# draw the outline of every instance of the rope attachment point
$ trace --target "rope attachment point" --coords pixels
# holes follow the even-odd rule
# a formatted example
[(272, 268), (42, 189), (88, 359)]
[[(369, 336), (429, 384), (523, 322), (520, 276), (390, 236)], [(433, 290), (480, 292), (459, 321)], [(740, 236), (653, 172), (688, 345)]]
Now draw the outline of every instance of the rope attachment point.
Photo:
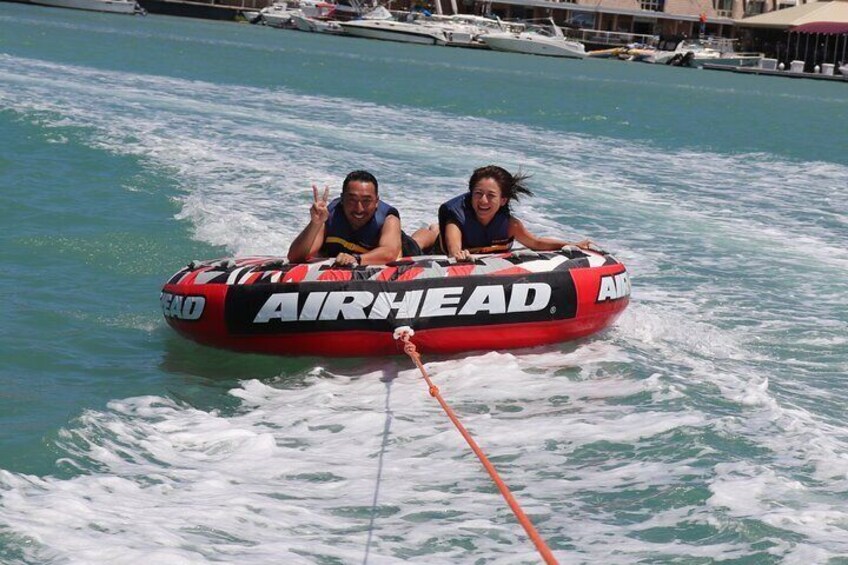
[(409, 326), (400, 326), (394, 330), (393, 335), (393, 339), (398, 340), (402, 340), (405, 335), (410, 337), (414, 336), (414, 330)]

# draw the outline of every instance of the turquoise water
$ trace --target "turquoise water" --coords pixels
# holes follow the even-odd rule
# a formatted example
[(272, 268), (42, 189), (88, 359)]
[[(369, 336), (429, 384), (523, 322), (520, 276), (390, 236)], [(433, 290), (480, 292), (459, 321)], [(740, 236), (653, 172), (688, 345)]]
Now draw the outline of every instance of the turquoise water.
[(400, 209), (408, 230), (433, 220), (437, 204), (462, 189), (472, 168), (492, 162), (531, 173), (536, 196), (519, 205), (518, 214), (538, 233), (594, 239), (627, 263), (633, 277), (633, 302), (614, 328), (592, 339), (550, 348), (426, 359), (430, 372), (563, 563), (845, 563), (848, 553), (848, 421), (844, 413), (848, 367), (848, 146), (846, 85), (601, 61), (571, 61), (456, 49), (421, 47), (158, 16), (132, 18), (0, 3), (0, 233), (4, 268), (0, 409), (0, 563), (392, 563), (531, 563), (538, 557), (480, 466), (404, 358), (367, 360), (279, 359), (214, 351), (185, 341), (166, 328), (157, 304), (161, 282), (189, 260), (251, 253), (282, 254), (307, 217), (311, 182), (338, 186), (347, 170), (364, 167), (379, 176), (383, 197)]

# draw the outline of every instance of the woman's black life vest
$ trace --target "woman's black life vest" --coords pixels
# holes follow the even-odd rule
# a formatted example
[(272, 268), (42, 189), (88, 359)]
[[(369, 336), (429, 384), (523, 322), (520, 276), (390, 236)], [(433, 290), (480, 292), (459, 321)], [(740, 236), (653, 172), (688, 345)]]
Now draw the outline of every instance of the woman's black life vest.
[(473, 253), (492, 253), (510, 250), (514, 239), (508, 235), (511, 216), (507, 206), (502, 206), (486, 227), (480, 223), (471, 204), (471, 194), (467, 193), (451, 199), (440, 206), (438, 214), (439, 218), (440, 240), (443, 252), (447, 254), (446, 235), (446, 227), (448, 223), (455, 223), (459, 228), (462, 234), (462, 249), (466, 249)]

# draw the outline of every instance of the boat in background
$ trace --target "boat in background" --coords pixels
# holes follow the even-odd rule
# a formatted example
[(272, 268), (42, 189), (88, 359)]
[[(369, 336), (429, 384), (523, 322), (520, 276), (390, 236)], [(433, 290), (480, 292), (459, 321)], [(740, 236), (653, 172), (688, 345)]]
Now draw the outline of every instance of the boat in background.
[(442, 27), (422, 25), (413, 21), (397, 21), (388, 10), (381, 6), (364, 15), (362, 19), (340, 22), (341, 27), (346, 35), (371, 39), (429, 45), (444, 45), (448, 44), (448, 39)]
[(482, 40), (483, 36), (490, 33), (509, 32), (521, 32), (527, 27), (523, 24), (517, 24), (505, 22), (496, 17), (495, 18), (466, 14), (440, 15), (427, 13), (420, 15), (416, 14), (413, 23), (424, 26), (441, 29), (445, 36), (448, 46), (464, 47), (489, 48)]
[(624, 61), (644, 61), (656, 55), (657, 51), (656, 46), (635, 43), (630, 45), (606, 49), (587, 51), (587, 57), (596, 58), (616, 59)]
[(510, 32), (490, 33), (482, 36), (481, 40), (492, 49), (500, 51), (505, 51), (529, 54), (582, 59), (587, 56), (585, 46), (578, 41), (566, 38), (560, 29), (551, 18), (547, 26), (536, 26), (520, 32)]
[(639, 46), (651, 47), (656, 46), (660, 39), (659, 35), (649, 34), (641, 34), (626, 32), (618, 32), (577, 27), (568, 28), (566, 35), (571, 39), (583, 43), (588, 52), (597, 52), (594, 56), (604, 56), (601, 52), (606, 50)]
[(253, 24), (260, 23), (262, 19), (262, 12), (255, 10), (244, 10), (240, 12), (241, 17), (248, 23)]
[(340, 24), (346, 35), (365, 38), (408, 43), (431, 45), (446, 45), (448, 40), (444, 32), (439, 28), (430, 28), (413, 23), (403, 22), (392, 20), (352, 20)]
[(725, 38), (707, 38), (709, 39), (681, 40), (676, 43), (673, 49), (663, 49), (668, 43), (659, 45), (653, 53), (641, 59), (645, 62), (678, 66), (701, 67), (706, 63), (717, 65), (726, 65), (736, 67), (757, 66), (764, 57), (764, 53), (744, 53), (735, 51), (734, 40)]
[(31, 0), (31, 3), (45, 6), (67, 8), (82, 10), (133, 15), (136, 14), (145, 15), (146, 11), (134, 0)]
[(305, 31), (329, 31), (331, 27), (336, 32), (341, 30), (335, 26), (322, 26), (317, 20), (327, 21), (336, 18), (338, 5), (334, 3), (318, 0), (296, 0), (282, 1), (278, 0), (260, 11), (261, 21), (257, 23), (279, 28), (296, 28)]
[(278, 1), (260, 10), (260, 19), (257, 23), (273, 27), (281, 28), (290, 26), (292, 22), (292, 16), (297, 12), (297, 8), (290, 6), (288, 2), (282, 1)]
[(346, 21), (363, 18), (369, 13), (381, 7), (378, 0), (335, 0), (335, 8), (334, 19), (337, 21)]
[(310, 16), (302, 13), (292, 15), (291, 22), (295, 28), (301, 31), (321, 33), (334, 33), (338, 34), (344, 32), (338, 22), (324, 18), (326, 17)]

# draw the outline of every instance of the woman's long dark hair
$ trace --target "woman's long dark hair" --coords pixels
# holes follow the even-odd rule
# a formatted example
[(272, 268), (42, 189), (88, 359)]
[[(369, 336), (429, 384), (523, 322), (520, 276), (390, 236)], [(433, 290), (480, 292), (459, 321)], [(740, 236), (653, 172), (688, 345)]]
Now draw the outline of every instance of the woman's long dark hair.
[(502, 196), (508, 199), (506, 205), (508, 211), (511, 200), (518, 200), (521, 195), (533, 196), (532, 191), (526, 186), (525, 182), (529, 179), (531, 175), (525, 174), (520, 171), (514, 175), (503, 168), (495, 165), (490, 165), (478, 168), (474, 171), (469, 180), (469, 192), (473, 191), (476, 184), (481, 180), (487, 178), (493, 178), (498, 185), (501, 191)]

